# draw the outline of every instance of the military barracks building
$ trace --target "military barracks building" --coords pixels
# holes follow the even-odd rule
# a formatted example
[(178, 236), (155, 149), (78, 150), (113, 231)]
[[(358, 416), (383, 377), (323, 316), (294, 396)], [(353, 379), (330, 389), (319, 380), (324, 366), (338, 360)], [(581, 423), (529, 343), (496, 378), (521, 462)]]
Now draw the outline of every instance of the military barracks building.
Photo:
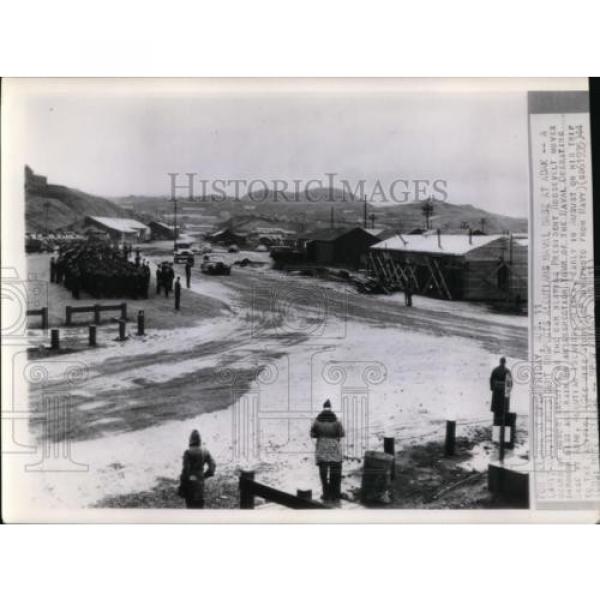
[(88, 227), (105, 232), (113, 241), (134, 243), (143, 241), (147, 239), (150, 233), (150, 228), (140, 222), (133, 219), (92, 216), (86, 216), (84, 223), (84, 227)]
[(415, 294), (423, 294), (451, 300), (494, 301), (519, 302), (525, 304), (527, 300), (528, 254), (528, 238), (506, 234), (493, 235), (455, 234), (443, 234), (438, 231), (428, 231), (421, 234), (397, 235), (375, 244), (370, 248), (369, 270), (392, 288), (403, 289), (408, 283)]

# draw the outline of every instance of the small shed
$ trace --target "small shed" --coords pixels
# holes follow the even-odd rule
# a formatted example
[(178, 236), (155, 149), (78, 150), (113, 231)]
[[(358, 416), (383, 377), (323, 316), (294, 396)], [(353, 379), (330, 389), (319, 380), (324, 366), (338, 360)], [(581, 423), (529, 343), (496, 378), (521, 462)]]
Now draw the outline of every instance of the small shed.
[(419, 234), (397, 235), (372, 246), (369, 258), (369, 267), (373, 275), (377, 277), (387, 286), (393, 289), (411, 289), (414, 293), (434, 296), (450, 300), (505, 301), (525, 304), (527, 300), (528, 240), (504, 234), (491, 235), (455, 234), (443, 234), (438, 231)]

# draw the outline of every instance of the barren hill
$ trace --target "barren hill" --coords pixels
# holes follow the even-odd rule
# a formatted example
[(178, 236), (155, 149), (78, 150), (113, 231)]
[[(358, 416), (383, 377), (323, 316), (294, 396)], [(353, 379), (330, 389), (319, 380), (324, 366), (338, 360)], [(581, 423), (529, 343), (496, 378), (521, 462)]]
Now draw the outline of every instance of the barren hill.
[(66, 229), (75, 229), (82, 223), (85, 216), (97, 216), (130, 218), (135, 217), (132, 212), (120, 207), (109, 200), (61, 185), (48, 184), (46, 177), (35, 174), (32, 169), (25, 166), (25, 206), (26, 232), (53, 232)]

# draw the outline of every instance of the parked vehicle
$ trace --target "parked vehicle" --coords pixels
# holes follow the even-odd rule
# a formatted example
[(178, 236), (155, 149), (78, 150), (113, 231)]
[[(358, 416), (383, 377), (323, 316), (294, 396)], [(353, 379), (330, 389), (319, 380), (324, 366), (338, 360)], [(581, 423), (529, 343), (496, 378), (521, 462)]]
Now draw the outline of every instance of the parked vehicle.
[(205, 255), (203, 261), (201, 265), (201, 272), (210, 275), (230, 275), (231, 271), (231, 266), (222, 261), (208, 255)]
[(237, 245), (233, 244), (228, 247), (228, 252), (231, 253), (235, 253), (239, 252), (239, 248)]
[(187, 263), (191, 258), (191, 264), (194, 265), (194, 254), (192, 244), (187, 242), (175, 242), (174, 259), (174, 263)]

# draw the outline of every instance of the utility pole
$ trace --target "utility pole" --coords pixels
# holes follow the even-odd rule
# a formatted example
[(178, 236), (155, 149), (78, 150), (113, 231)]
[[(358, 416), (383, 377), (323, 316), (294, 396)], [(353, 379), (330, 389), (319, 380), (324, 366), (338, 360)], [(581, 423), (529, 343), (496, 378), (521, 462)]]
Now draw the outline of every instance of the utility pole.
[(367, 198), (365, 194), (364, 199), (364, 210), (363, 219), (364, 227), (366, 230), (367, 226)]
[(177, 199), (176, 195), (173, 196), (174, 208), (174, 222), (173, 220), (174, 226), (174, 253), (177, 249), (177, 245), (176, 247), (178, 237), (177, 222)]
[(425, 200), (422, 206), (421, 210), (425, 217), (426, 229), (429, 230), (430, 226), (430, 220), (433, 213), (434, 213), (433, 199), (431, 196), (426, 200)]
[(48, 219), (49, 211), (49, 206), (50, 204), (48, 200), (46, 200), (44, 204), (45, 210), (45, 227), (46, 233), (49, 233)]
[(330, 209), (330, 228), (333, 229), (334, 227), (334, 209), (333, 205)]

